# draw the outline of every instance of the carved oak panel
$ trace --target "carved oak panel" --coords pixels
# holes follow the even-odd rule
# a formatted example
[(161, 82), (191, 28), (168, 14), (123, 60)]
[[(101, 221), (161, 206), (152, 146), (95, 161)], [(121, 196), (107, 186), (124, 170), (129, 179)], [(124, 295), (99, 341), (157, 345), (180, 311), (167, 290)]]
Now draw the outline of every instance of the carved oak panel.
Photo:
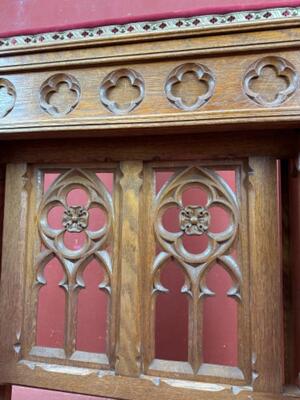
[[(195, 164), (176, 167), (176, 163), (170, 167), (166, 164), (168, 173), (173, 173), (153, 198), (148, 217), (153, 223), (154, 236), (148, 248), (149, 275), (152, 285), (149, 289), (147, 330), (149, 330), (148, 345), (150, 349), (146, 357), (147, 372), (152, 375), (158, 374), (175, 377), (189, 377), (198, 380), (207, 380), (217, 376), (225, 381), (232, 379), (237, 382), (249, 379), (251, 367), (247, 345), (243, 347), (241, 343), (247, 343), (248, 330), (247, 326), (248, 294), (246, 286), (248, 262), (247, 255), (241, 248), (248, 234), (240, 228), (246, 212), (245, 193), (240, 186), (240, 178), (244, 175), (243, 168), (233, 166), (236, 178), (237, 192), (233, 191), (228, 184), (221, 176), (214, 165), (199, 165)], [(231, 366), (214, 366), (204, 361), (203, 332), (205, 327), (204, 310), (206, 299), (216, 296), (208, 283), (208, 275), (216, 265), (224, 269), (230, 278), (231, 284), (227, 289), (226, 297), (237, 304), (238, 320), (243, 322), (238, 329), (238, 363)], [(171, 275), (174, 262), (183, 272), (182, 277), (183, 283), (179, 292), (187, 297), (188, 303), (188, 358), (184, 360), (168, 359), (155, 357), (157, 334), (155, 323), (159, 305), (159, 296), (169, 296), (170, 290), (165, 285), (167, 271)], [(215, 218), (222, 211), (226, 216), (226, 223), (222, 229), (216, 229)], [(188, 202), (187, 194), (191, 190), (199, 192), (197, 201)], [(153, 169), (149, 168), (149, 183), (153, 180), (160, 163), (155, 163)], [(190, 249), (188, 240), (198, 238), (201, 242)], [(235, 325), (234, 319), (227, 322)], [(174, 268), (173, 274), (177, 274)]]
[[(113, 240), (114, 208), (112, 196), (94, 170), (90, 169), (72, 168), (68, 169), (64, 168), (44, 194), (40, 186), (43, 181), (43, 172), (37, 171), (36, 191), (40, 194), (40, 202), (36, 217), (39, 235), (33, 247), (40, 250), (35, 262), (36, 280), (32, 297), (32, 304), (35, 305), (41, 289), (48, 283), (45, 276), (45, 269), (52, 265), (54, 259), (58, 261), (62, 268), (63, 278), (59, 285), (65, 292), (66, 300), (64, 343), (63, 349), (47, 348), (35, 343), (36, 332), (32, 332), (28, 340), (28, 357), (32, 359), (50, 357), (60, 359), (71, 360), (76, 363), (94, 363), (102, 364), (104, 368), (112, 362), (113, 352), (113, 318), (108, 315), (109, 324), (106, 353), (87, 353), (83, 351), (78, 351), (77, 342), (77, 323), (79, 294), (85, 287), (84, 273), (86, 268), (94, 261), (104, 270), (103, 278), (99, 285), (99, 290), (104, 291), (109, 296), (111, 304), (113, 271)], [(86, 200), (78, 200), (73, 203), (71, 194), (76, 190), (85, 194)], [(92, 219), (99, 215), (95, 211), (100, 210), (105, 216), (103, 223), (99, 225)], [(54, 211), (59, 219), (58, 226), (54, 226), (51, 221), (51, 215)], [(74, 247), (72, 235), (80, 235), (80, 241)], [(39, 237), (42, 247), (37, 245)], [(33, 309), (30, 315), (34, 318)]]
[[(264, 299), (266, 290), (276, 302), (279, 269), (275, 225), (272, 218), (262, 218), (261, 208), (268, 215), (276, 209), (275, 183), (276, 167), (274, 160), (258, 157), (247, 160), (199, 160), (199, 155), (195, 153), (192, 161), (123, 161), (118, 164), (63, 164), (39, 166), (8, 166), (7, 195), (10, 199), (6, 209), (4, 237), (9, 234), (19, 245), (13, 248), (5, 240), (4, 253), (10, 255), (4, 264), (1, 303), (5, 312), (1, 318), (14, 315), (13, 321), (8, 327), (9, 333), (1, 331), (2, 360), (8, 361), (1, 379), (5, 382), (43, 386), (47, 382), (48, 387), (89, 393), (137, 400), (137, 396), (128, 394), (127, 387), (131, 382), (143, 391), (154, 390), (151, 395), (162, 393), (166, 396), (180, 389), (183, 395), (208, 395), (213, 387), (219, 390), (218, 399), (232, 396), (232, 390), (244, 392), (246, 397), (255, 390), (265, 390), (274, 384), (279, 391), (280, 383), (269, 379), (271, 359), (276, 366), (272, 374), (282, 376), (277, 367), (280, 355), (266, 350), (264, 344), (270, 342), (274, 349), (281, 345), (278, 309)], [(215, 264), (228, 274), (231, 284), (225, 292), (226, 299), (236, 304), (237, 344), (238, 359), (234, 365), (222, 365), (206, 362), (203, 356), (204, 303), (217, 295), (208, 283), (208, 276)], [(170, 296), (162, 276), (168, 261), (175, 262), (183, 277), (180, 293), (188, 306), (188, 355), (185, 361), (155, 358), (155, 313), (158, 296)], [(97, 259), (104, 270), (104, 278), (97, 289), (109, 295), (109, 345), (106, 353), (97, 354), (76, 348), (77, 301), (85, 286), (84, 271), (91, 259)], [(36, 320), (38, 295), (47, 285), (46, 265), (55, 257), (62, 267), (63, 277), (57, 284), (65, 294), (66, 302), (65, 321), (65, 340), (61, 349), (36, 345)], [(215, 207), (228, 214), (228, 222), (225, 228), (215, 232), (213, 225)], [(102, 209), (106, 217), (105, 224), (100, 229), (90, 229), (94, 207)], [(115, 183), (112, 194), (97, 176), (98, 171), (114, 171)], [(185, 238), (204, 238), (208, 239), (206, 248), (193, 252), (186, 247)], [(169, 230), (164, 221), (164, 214), (172, 207), (177, 209), (176, 220), (178, 230)], [(256, 336), (260, 326), (266, 323), (266, 318), (272, 326), (274, 336), (266, 338), (264, 343)], [(202, 189), (206, 198), (193, 203), (186, 200), (185, 192), (191, 189)], [(84, 241), (80, 248), (69, 248), (63, 238), (69, 235), (83, 235)], [(59, 227), (53, 226), (48, 216), (56, 206), (62, 209)], [(69, 192), (79, 189), (85, 192), (87, 201), (71, 202)], [(235, 179), (234, 189), (229, 186), (219, 171), (234, 171)], [(166, 171), (171, 174), (160, 188), (156, 188), (156, 172)], [(57, 174), (48, 189), (44, 189), (43, 176), (51, 172)], [(22, 290), (16, 292), (15, 302), (7, 301), (12, 285), (22, 285)], [(261, 240), (266, 230), (272, 239), (274, 255), (269, 253), (270, 245)], [(265, 172), (273, 192), (266, 191)], [(250, 280), (255, 280), (256, 284), (251, 289), (254, 296), (250, 297)], [(24, 229), (15, 229), (19, 222)], [(273, 273), (268, 275), (270, 267)]]

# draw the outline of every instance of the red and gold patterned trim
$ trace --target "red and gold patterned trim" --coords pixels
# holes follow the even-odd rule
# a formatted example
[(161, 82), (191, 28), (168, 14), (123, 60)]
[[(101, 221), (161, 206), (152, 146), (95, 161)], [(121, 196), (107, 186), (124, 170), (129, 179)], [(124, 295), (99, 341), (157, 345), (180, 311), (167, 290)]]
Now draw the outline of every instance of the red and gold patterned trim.
[(185, 18), (176, 18), (153, 21), (136, 22), (120, 25), (114, 25), (100, 26), (92, 28), (85, 28), (46, 33), (9, 37), (0, 39), (0, 52), (24, 48), (34, 48), (42, 46), (48, 46), (67, 43), (74, 43), (99, 40), (99, 39), (126, 38), (138, 35), (149, 34), (160, 34), (166, 32), (186, 32), (198, 30), (200, 31), (210, 28), (245, 25), (269, 21), (270, 22), (291, 20), (300, 18), (300, 7), (284, 7), (282, 8), (273, 8), (255, 11), (242, 11), (229, 13), (221, 15), (217, 14), (211, 15), (204, 15)]

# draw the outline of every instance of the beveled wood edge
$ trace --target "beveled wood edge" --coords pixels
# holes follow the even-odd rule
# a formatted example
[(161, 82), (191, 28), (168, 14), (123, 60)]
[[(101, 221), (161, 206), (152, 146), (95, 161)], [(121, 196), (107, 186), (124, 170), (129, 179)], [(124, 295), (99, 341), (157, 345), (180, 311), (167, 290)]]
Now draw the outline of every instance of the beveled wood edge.
[[(123, 137), (113, 137), (109, 131), (105, 131), (105, 141), (98, 142), (98, 132), (90, 131), (90, 136), (87, 131), (83, 138), (78, 137), (74, 131), (70, 131), (67, 137), (73, 140), (66, 140), (62, 135), (58, 141), (59, 132), (54, 133), (50, 137), (39, 140), (32, 136), (30, 141), (27, 135), (13, 136), (18, 141), (2, 141), (0, 148), (0, 162), (4, 163), (25, 161), (43, 165), (60, 163), (62, 159), (67, 163), (75, 164), (101, 162), (110, 163), (128, 160), (127, 159), (149, 161), (159, 160), (178, 161), (176, 150), (177, 146), (184, 146), (185, 151), (180, 156), (181, 160), (203, 160), (224, 158), (224, 155), (231, 160), (235, 157), (247, 157), (251, 155), (267, 155), (279, 158), (296, 158), (299, 152), (300, 136), (296, 130), (289, 129), (287, 136), (285, 129), (278, 130), (284, 126), (277, 125), (269, 130), (262, 125), (259, 129), (251, 130), (241, 129), (239, 125), (229, 131), (222, 131), (221, 135), (215, 128), (207, 132), (196, 127), (189, 131), (182, 128), (160, 129), (160, 136), (154, 136), (154, 130), (138, 130), (136, 136), (126, 137), (126, 129)], [(171, 142), (169, 136), (173, 134)], [(218, 147), (216, 147), (216, 138), (218, 142)], [(77, 152), (79, 147), (82, 152)], [(205, 149), (202, 148), (205, 141)]]
[[(193, 117), (187, 118), (183, 115), (178, 115), (170, 118), (170, 114), (164, 121), (159, 114), (156, 119), (145, 118), (137, 116), (131, 120), (125, 118), (119, 122), (110, 117), (99, 120), (91, 119), (90, 121), (78, 119), (75, 123), (67, 119), (62, 123), (39, 122), (32, 124), (28, 123), (20, 124), (0, 125), (0, 140), (24, 138), (42, 138), (45, 133), (47, 133), (47, 138), (92, 136), (101, 137), (112, 137), (144, 135), (146, 130), (151, 129), (151, 133), (155, 135), (161, 135), (163, 129), (180, 128), (181, 132), (185, 128), (187, 134), (196, 130), (201, 128), (201, 132), (208, 131), (221, 131), (233, 129), (256, 129), (267, 124), (269, 125), (267, 129), (282, 127), (298, 127), (300, 119), (300, 110), (284, 108), (264, 115), (258, 116), (260, 110), (256, 110), (256, 115), (243, 116), (241, 112), (231, 111), (227, 118), (217, 116), (210, 118), (204, 114), (199, 113), (195, 113)], [(176, 133), (176, 130), (172, 130), (170, 134)]]
[(50, 49), (62, 49), (67, 46), (68, 48), (85, 47), (94, 46), (100, 44), (138, 41), (141, 40), (153, 40), (170, 38), (174, 37), (178, 38), (191, 35), (214, 34), (224, 32), (228, 33), (230, 32), (263, 29), (281, 28), (285, 27), (298, 26), (300, 22), (300, 7), (295, 7), (283, 6), (274, 8), (265, 8), (257, 10), (250, 10), (229, 12), (222, 14), (217, 13), (206, 15), (199, 15), (187, 17), (179, 17), (156, 20), (131, 22), (123, 24), (117, 24), (87, 28), (72, 29), (6, 37), (0, 39), (0, 54), (13, 54), (21, 52), (23, 53), (39, 51)]
[[(243, 30), (231, 31), (224, 30), (218, 34), (213, 32), (209, 35), (204, 36), (194, 32), (187, 37), (173, 36), (168, 36), (157, 39), (157, 46), (155, 47), (141, 36), (133, 43), (122, 42), (118, 43), (113, 40), (107, 40), (106, 46), (94, 43), (84, 48), (72, 48), (67, 43), (58, 48), (42, 50), (37, 49), (35, 53), (29, 52), (17, 53), (1, 57), (0, 51), (0, 74), (4, 76), (9, 73), (40, 71), (64, 70), (68, 68), (79, 68), (97, 66), (103, 64), (117, 65), (126, 63), (165, 60), (172, 58), (183, 59), (187, 57), (196, 57), (217, 55), (236, 54), (255, 51), (296, 50), (300, 47), (300, 19), (292, 26), (286, 27), (279, 23), (272, 31), (270, 27), (260, 27), (258, 33), (253, 29), (247, 29), (247, 34), (254, 34), (252, 42), (245, 42)], [(192, 46), (185, 47), (185, 40), (197, 40)], [(271, 32), (280, 32), (280, 37), (273, 36)], [(117, 48), (118, 52), (110, 52), (110, 48)], [(222, 36), (223, 42), (219, 43)]]
[[(282, 393), (277, 393), (254, 392), (251, 386), (238, 386), (222, 384), (215, 384), (189, 381), (180, 379), (171, 379), (144, 375), (136, 377), (115, 376), (113, 372), (107, 371), (100, 371), (91, 369), (67, 367), (51, 365), (45, 365), (41, 363), (24, 362), (19, 363), (13, 375), (8, 372), (5, 376), (1, 376), (0, 384), (7, 384), (18, 385), (51, 390), (55, 387), (55, 390), (81, 394), (107, 397), (112, 398), (121, 398), (125, 400), (155, 400), (158, 398), (162, 400), (168, 400), (171, 398), (175, 400), (199, 400), (199, 398), (209, 398), (213, 400), (231, 400), (235, 398), (239, 400), (247, 400), (252, 399), (259, 400), (270, 399), (268, 400), (296, 398), (300, 396), (299, 390), (295, 387), (286, 388)], [(8, 371), (12, 369), (7, 368)]]

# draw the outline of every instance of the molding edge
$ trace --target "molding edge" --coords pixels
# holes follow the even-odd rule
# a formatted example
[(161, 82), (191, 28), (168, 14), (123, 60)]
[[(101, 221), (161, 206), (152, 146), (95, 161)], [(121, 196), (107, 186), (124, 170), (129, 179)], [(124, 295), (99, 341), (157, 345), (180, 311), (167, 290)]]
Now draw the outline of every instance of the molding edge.
[(270, 27), (278, 23), (300, 23), (300, 7), (281, 7), (279, 8), (269, 8), (261, 10), (240, 11), (224, 14), (217, 14), (205, 15), (183, 18), (162, 19), (155, 21), (134, 22), (126, 24), (101, 26), (44, 33), (28, 35), (24, 35), (0, 38), (0, 54), (21, 50), (26, 51), (32, 51), (55, 46), (66, 45), (85, 45), (89, 43), (94, 44), (97, 42), (117, 40), (130, 40), (137, 37), (148, 38), (154, 38), (166, 34), (175, 34), (203, 33), (211, 30), (214, 32), (218, 29), (254, 28), (256, 26), (266, 25)]

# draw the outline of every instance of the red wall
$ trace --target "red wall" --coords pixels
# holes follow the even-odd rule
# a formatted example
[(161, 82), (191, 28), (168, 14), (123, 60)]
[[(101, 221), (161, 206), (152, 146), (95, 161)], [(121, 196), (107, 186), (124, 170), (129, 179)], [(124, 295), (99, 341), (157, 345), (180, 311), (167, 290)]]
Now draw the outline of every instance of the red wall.
[(65, 29), (79, 27), (86, 27), (134, 21), (140, 21), (153, 19), (170, 18), (177, 16), (185, 16), (229, 12), (239, 10), (259, 9), (269, 7), (289, 6), (300, 5), (300, 0), (209, 0), (119, 0), (113, 0), (107, 1), (99, 0), (1, 0), (1, 13), (0, 36), (7, 36)]

